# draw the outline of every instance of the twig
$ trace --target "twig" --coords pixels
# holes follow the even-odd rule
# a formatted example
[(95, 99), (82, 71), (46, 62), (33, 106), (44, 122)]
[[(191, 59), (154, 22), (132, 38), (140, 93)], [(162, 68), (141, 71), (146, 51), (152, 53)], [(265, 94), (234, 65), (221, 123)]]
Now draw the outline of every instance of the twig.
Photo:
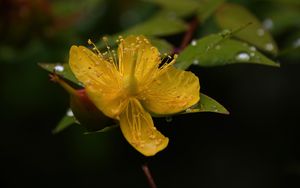
[(150, 188), (157, 188), (156, 184), (152, 176), (148, 166), (146, 162), (145, 164), (142, 165), (142, 169), (146, 177)]
[(174, 50), (174, 53), (178, 53), (182, 51), (190, 42), (197, 27), (199, 23), (198, 19), (197, 18), (196, 16), (195, 18), (192, 19), (194, 20), (191, 20), (188, 26), (188, 27), (187, 31), (186, 31), (182, 41), (180, 47)]

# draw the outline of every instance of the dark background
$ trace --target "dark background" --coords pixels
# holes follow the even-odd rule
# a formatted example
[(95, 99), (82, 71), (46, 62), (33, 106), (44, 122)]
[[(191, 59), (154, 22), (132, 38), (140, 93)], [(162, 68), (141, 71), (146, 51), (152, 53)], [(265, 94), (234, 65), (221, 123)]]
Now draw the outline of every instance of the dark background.
[[(80, 1), (65, 1), (60, 14), (55, 14), (50, 10), (51, 1), (10, 1), (1, 1), (1, 23), (0, 102), (1, 106), (0, 155), (0, 187), (126, 187), (148, 187), (140, 165), (147, 162), (159, 187), (244, 188), (267, 188), (300, 187), (299, 119), (300, 113), (300, 85), (299, 62), (298, 58), (280, 57), (281, 68), (247, 64), (238, 64), (212, 68), (193, 67), (189, 69), (199, 76), (201, 83), (201, 90), (224, 105), (232, 113), (228, 116), (210, 113), (189, 114), (173, 117), (170, 123), (163, 118), (155, 119), (155, 124), (170, 140), (169, 147), (154, 157), (146, 159), (139, 154), (127, 143), (118, 128), (103, 134), (83, 135), (84, 128), (73, 126), (61, 133), (54, 136), (51, 132), (68, 107), (68, 95), (61, 87), (49, 81), (48, 74), (37, 66), (36, 62), (58, 62), (67, 61), (70, 44), (83, 42), (88, 38), (119, 31), (133, 23), (144, 19), (147, 11), (151, 13), (152, 7), (145, 6), (141, 9), (132, 1), (91, 1), (92, 6), (81, 6)], [(122, 18), (129, 6), (141, 16), (123, 23)], [(254, 11), (260, 1), (240, 1)], [(274, 36), (280, 47), (285, 41), (286, 33)], [(169, 38), (174, 41), (180, 39), (183, 35), (177, 35)]]

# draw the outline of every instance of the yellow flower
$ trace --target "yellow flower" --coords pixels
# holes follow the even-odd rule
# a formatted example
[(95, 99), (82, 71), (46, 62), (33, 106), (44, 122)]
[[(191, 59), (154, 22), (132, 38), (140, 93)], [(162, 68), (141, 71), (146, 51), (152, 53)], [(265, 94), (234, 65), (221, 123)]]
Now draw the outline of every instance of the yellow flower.
[(130, 36), (121, 40), (118, 49), (118, 58), (110, 53), (109, 58), (97, 50), (97, 54), (83, 46), (72, 46), (70, 50), (69, 64), (77, 79), (83, 83), (89, 98), (104, 114), (119, 121), (121, 130), (127, 141), (137, 150), (146, 156), (151, 156), (164, 149), (168, 144), (169, 139), (160, 133), (154, 126), (150, 113), (165, 115), (175, 114), (188, 108), (199, 101), (199, 95), (200, 85), (197, 77), (193, 73), (176, 69), (173, 65), (176, 57), (169, 63), (161, 64), (161, 58), (157, 48), (153, 47), (144, 36)]

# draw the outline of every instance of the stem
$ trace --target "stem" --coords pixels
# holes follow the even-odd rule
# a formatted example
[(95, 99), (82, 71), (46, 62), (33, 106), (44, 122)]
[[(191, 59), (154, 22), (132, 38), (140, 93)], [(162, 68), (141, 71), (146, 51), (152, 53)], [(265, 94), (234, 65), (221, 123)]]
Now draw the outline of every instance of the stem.
[(198, 19), (196, 18), (198, 17), (196, 17), (192, 19), (189, 23), (187, 31), (186, 31), (180, 46), (179, 48), (174, 50), (174, 53), (178, 53), (182, 51), (190, 42), (197, 27), (199, 23)]
[(49, 74), (50, 78), (50, 80), (61, 85), (69, 94), (75, 95), (77, 94), (76, 90), (67, 83), (56, 74), (54, 72), (53, 74)]
[(142, 169), (146, 177), (150, 188), (157, 188), (156, 184), (152, 176), (148, 166), (146, 162), (145, 164), (142, 165)]

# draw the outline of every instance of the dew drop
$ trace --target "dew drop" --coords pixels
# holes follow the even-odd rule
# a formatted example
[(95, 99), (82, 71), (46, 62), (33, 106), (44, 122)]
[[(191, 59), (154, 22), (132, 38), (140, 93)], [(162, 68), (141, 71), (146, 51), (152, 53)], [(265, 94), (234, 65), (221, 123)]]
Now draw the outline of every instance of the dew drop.
[(172, 117), (168, 116), (170, 117), (167, 117), (165, 118), (166, 122), (172, 122), (173, 118), (172, 120)]
[(253, 46), (252, 46), (248, 49), (251, 51), (256, 51), (256, 48)]
[(221, 35), (222, 37), (226, 37), (232, 34), (232, 32), (228, 29), (223, 30), (221, 33), (218, 34)]
[(250, 59), (250, 58), (249, 54), (245, 52), (240, 52), (242, 53), (238, 53), (236, 57), (236, 60), (239, 61), (246, 62), (244, 61), (249, 61)]
[(68, 109), (68, 111), (66, 113), (67, 116), (72, 117), (74, 116), (73, 111), (70, 109)]
[(193, 60), (193, 65), (199, 65), (199, 61), (200, 60), (197, 59)]
[(64, 66), (60, 65), (56, 65), (54, 68), (55, 71), (59, 72), (63, 72), (64, 70)]
[(269, 43), (268, 42), (265, 46), (265, 49), (269, 51), (272, 51), (274, 48), (273, 44)]
[(274, 24), (273, 25), (273, 20), (269, 18), (267, 18), (262, 22), (264, 23), (262, 23), (264, 28), (268, 30), (271, 30), (273, 28)]
[(221, 48), (220, 44), (219, 46), (218, 44), (215, 48), (216, 50), (220, 50)]
[(263, 28), (259, 28), (257, 31), (257, 35), (260, 36), (264, 36), (265, 32)]
[(191, 43), (192, 46), (196, 46), (197, 45), (197, 41), (196, 40), (192, 40)]
[(220, 110), (218, 110), (216, 105), (213, 105), (212, 107), (214, 112), (218, 112)]
[(189, 113), (193, 111), (191, 110), (193, 109), (189, 108), (184, 111), (187, 113)]
[(254, 57), (255, 55), (254, 51), (253, 53), (252, 51), (250, 54), (251, 57)]
[(293, 47), (296, 48), (300, 47), (300, 38), (299, 38), (295, 40), (293, 44)]

